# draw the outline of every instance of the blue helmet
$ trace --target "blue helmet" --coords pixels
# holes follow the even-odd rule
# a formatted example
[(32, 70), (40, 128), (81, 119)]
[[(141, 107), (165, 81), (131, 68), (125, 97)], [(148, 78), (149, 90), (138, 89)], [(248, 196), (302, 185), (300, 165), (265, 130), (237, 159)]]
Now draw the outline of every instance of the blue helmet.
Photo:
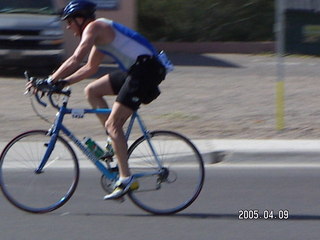
[(85, 0), (74, 0), (70, 2), (69, 3), (63, 10), (61, 18), (62, 20), (66, 20), (68, 18), (72, 17), (72, 18), (76, 17), (93, 18), (94, 18), (96, 9), (96, 4), (92, 2)]

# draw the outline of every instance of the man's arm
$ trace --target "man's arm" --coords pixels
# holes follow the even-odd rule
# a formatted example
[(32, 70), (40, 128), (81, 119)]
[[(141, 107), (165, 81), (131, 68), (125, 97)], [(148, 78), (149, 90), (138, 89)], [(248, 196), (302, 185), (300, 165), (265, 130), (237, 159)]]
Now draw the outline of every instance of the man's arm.
[(95, 26), (96, 25), (89, 24), (83, 33), (82, 38), (78, 46), (72, 56), (67, 59), (52, 76), (53, 81), (55, 81), (59, 79), (63, 79), (69, 76), (75, 72), (79, 67), (85, 57), (86, 57), (93, 47), (95, 42), (95, 38), (96, 38), (98, 32)]
[(91, 51), (89, 56), (87, 64), (86, 64), (77, 71), (69, 76), (65, 78), (69, 85), (73, 84), (82, 80), (93, 75), (94, 74), (98, 71), (99, 67), (105, 56), (105, 55), (97, 50), (95, 46), (94, 46)]

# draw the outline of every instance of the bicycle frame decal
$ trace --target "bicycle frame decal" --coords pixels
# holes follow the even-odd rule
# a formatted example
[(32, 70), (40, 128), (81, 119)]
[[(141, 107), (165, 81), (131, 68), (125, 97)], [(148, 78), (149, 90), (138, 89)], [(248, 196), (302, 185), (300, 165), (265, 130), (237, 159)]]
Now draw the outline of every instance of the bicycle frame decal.
[(72, 109), (71, 114), (72, 114), (72, 118), (83, 118), (84, 116), (84, 109)]

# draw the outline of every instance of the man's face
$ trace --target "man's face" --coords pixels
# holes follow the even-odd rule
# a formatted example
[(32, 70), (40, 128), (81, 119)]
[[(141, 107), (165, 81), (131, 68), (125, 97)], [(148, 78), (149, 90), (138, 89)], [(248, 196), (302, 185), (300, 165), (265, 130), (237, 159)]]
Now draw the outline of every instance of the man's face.
[(82, 24), (84, 20), (83, 18), (69, 18), (65, 21), (67, 22), (67, 26), (66, 28), (71, 30), (72, 32), (73, 30), (74, 36), (79, 36), (80, 38), (81, 34), (81, 30), (80, 27)]

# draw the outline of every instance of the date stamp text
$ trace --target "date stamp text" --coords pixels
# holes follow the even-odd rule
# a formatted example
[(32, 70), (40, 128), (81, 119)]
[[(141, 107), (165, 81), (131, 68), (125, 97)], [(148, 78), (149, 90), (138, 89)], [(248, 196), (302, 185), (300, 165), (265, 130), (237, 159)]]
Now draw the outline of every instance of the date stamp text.
[(238, 219), (241, 220), (260, 220), (258, 219), (265, 220), (285, 220), (289, 219), (289, 210), (283, 209), (285, 210), (263, 210), (263, 211), (255, 209), (246, 209), (242, 210), (239, 210), (238, 213)]

